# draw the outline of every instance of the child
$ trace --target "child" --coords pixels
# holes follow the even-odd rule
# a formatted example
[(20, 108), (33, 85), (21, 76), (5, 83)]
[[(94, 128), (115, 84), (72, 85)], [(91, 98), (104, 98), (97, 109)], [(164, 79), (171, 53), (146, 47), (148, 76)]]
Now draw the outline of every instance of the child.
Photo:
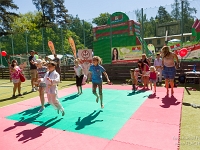
[(76, 77), (76, 84), (78, 92), (77, 94), (79, 95), (82, 94), (82, 81), (84, 76), (82, 67), (79, 65), (79, 60), (77, 59), (75, 59), (74, 64), (75, 64), (74, 69)]
[(44, 106), (44, 100), (45, 102), (44, 96), (44, 92), (46, 85), (43, 81), (43, 79), (45, 75), (45, 74), (47, 71), (47, 67), (42, 65), (44, 64), (43, 63), (41, 59), (37, 59), (35, 62), (36, 66), (37, 66), (38, 78), (38, 83), (37, 83), (39, 87), (39, 95), (41, 103), (41, 107), (39, 111), (37, 112), (41, 112), (43, 111), (45, 107)]
[[(90, 66), (89, 71), (90, 73), (88, 75), (88, 83), (90, 78), (89, 77), (91, 73), (92, 81), (92, 91), (93, 93), (96, 97), (96, 103), (97, 101), (97, 104), (100, 97), (101, 104), (101, 108), (104, 108), (103, 102), (102, 87), (102, 81), (103, 83), (102, 77), (102, 73), (104, 74), (106, 78), (108, 83), (110, 83), (110, 81), (106, 72), (104, 68), (100, 65), (102, 62), (101, 58), (98, 56), (94, 56), (93, 59), (93, 64)], [(97, 85), (99, 89), (99, 97), (96, 91)]]
[(134, 69), (130, 69), (130, 73), (132, 82), (132, 91), (135, 92), (136, 88), (136, 83), (135, 70)]
[(55, 67), (56, 69), (56, 63), (52, 61), (48, 63), (48, 71), (45, 75), (44, 77), (44, 81), (46, 84), (46, 91), (49, 104), (50, 104), (56, 108), (54, 109), (57, 109), (58, 115), (60, 110), (62, 112), (62, 116), (66, 115), (65, 114), (64, 109), (60, 103), (58, 99), (58, 92), (57, 85), (60, 81), (60, 75), (56, 72)]
[(140, 74), (140, 72), (139, 68), (135, 68), (134, 74), (135, 80), (135, 86), (138, 86), (138, 76), (143, 74)]
[(156, 84), (158, 72), (157, 72), (155, 67), (153, 66), (151, 66), (150, 69), (150, 86), (152, 91), (152, 82), (154, 85), (154, 91), (156, 94)]

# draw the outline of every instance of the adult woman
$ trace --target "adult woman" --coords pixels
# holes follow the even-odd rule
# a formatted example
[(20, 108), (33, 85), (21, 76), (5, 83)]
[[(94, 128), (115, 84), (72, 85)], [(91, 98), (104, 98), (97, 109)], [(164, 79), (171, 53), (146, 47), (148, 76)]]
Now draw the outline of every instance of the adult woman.
[(17, 65), (17, 61), (16, 60), (12, 60), (10, 70), (10, 74), (14, 85), (13, 89), (13, 93), (12, 97), (15, 97), (15, 93), (18, 88), (18, 96), (22, 96), (21, 91), (21, 86), (20, 75), (19, 75), (21, 71), (20, 67), (18, 66)]
[(149, 66), (145, 63), (143, 61), (139, 60), (138, 63), (138, 68), (141, 70), (142, 74), (142, 78), (144, 85), (144, 89), (146, 86), (148, 90), (149, 79), (150, 71), (149, 70)]
[(149, 59), (147, 58), (146, 54), (142, 54), (142, 58), (141, 61), (145, 63), (149, 66), (151, 65), (151, 63)]
[(118, 60), (118, 52), (117, 48), (113, 48), (112, 55), (112, 60), (114, 61)]
[[(163, 75), (165, 79), (165, 84), (167, 91), (167, 96), (169, 93), (169, 82), (170, 80), (171, 92), (172, 96), (174, 93), (174, 89), (173, 91), (174, 85), (174, 80), (176, 72), (176, 68), (174, 68), (179, 66), (179, 61), (177, 55), (171, 52), (170, 51), (169, 47), (168, 46), (164, 46), (161, 51), (162, 58), (163, 70)], [(175, 66), (175, 62), (174, 59), (176, 59), (176, 66)]]

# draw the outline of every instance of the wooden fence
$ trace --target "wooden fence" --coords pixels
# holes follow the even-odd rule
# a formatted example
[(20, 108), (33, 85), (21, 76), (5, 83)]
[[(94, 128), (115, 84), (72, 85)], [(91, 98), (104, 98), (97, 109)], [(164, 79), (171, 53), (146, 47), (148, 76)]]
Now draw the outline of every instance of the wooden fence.
[[(130, 63), (128, 64), (104, 64), (103, 66), (106, 70), (106, 71), (109, 76), (110, 80), (114, 80), (123, 81), (123, 83), (126, 79), (130, 79), (130, 74), (129, 70), (132, 68), (136, 68), (138, 64), (134, 63)], [(200, 62), (181, 62), (180, 68), (178, 70), (177, 68), (176, 79), (181, 75), (188, 71), (192, 71), (193, 69), (194, 63), (196, 66), (196, 71), (200, 71)], [(61, 69), (61, 76), (62, 80), (76, 80), (72, 78), (74, 74), (73, 66), (62, 66)], [(0, 79), (9, 79), (9, 72), (8, 68), (0, 68)], [(28, 80), (29, 78), (30, 80), (30, 75), (29, 68), (25, 68), (24, 70), (24, 74)], [(187, 78), (191, 78), (193, 79), (197, 78), (193, 75), (191, 75)], [(104, 79), (105, 81), (105, 78)]]

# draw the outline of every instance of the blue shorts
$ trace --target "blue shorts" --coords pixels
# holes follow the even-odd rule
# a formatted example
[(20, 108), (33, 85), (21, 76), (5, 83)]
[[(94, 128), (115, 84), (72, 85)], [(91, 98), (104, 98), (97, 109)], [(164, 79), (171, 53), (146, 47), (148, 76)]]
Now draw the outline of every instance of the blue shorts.
[(174, 65), (174, 67), (168, 67), (164, 66), (162, 73), (165, 79), (174, 79), (176, 74), (176, 70)]
[(158, 81), (155, 79), (150, 79), (148, 80), (152, 83), (156, 83)]

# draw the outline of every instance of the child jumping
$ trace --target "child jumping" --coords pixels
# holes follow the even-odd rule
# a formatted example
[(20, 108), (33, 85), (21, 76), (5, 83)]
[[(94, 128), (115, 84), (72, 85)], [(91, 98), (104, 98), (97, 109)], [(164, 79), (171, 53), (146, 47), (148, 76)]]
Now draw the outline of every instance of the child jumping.
[(44, 77), (44, 81), (46, 84), (46, 91), (49, 104), (51, 104), (57, 111), (59, 115), (60, 110), (62, 112), (62, 116), (66, 115), (65, 114), (64, 109), (60, 103), (58, 99), (58, 92), (57, 85), (60, 81), (60, 75), (56, 72), (55, 67), (56, 67), (56, 63), (52, 61), (48, 63), (48, 71), (45, 75)]
[(38, 78), (38, 83), (37, 83), (39, 87), (39, 95), (41, 103), (41, 107), (39, 111), (37, 112), (42, 112), (44, 109), (45, 108), (44, 105), (45, 98), (44, 97), (44, 92), (46, 85), (43, 81), (45, 75), (47, 71), (47, 67), (42, 65), (44, 64), (43, 63), (41, 59), (37, 59), (35, 62), (36, 66), (37, 66)]
[[(98, 56), (94, 56), (93, 59), (93, 64), (90, 66), (89, 71), (88, 77), (88, 81), (89, 83), (90, 76), (91, 74), (92, 82), (92, 90), (93, 94), (96, 96), (96, 103), (97, 101), (97, 104), (100, 97), (101, 104), (101, 108), (104, 108), (103, 102), (102, 87), (102, 81), (103, 83), (102, 77), (102, 73), (104, 74), (106, 78), (108, 83), (110, 83), (109, 77), (108, 76), (104, 68), (99, 64), (102, 64), (102, 61), (100, 57)], [(99, 89), (99, 97), (96, 91), (97, 85)]]
[(82, 67), (79, 65), (79, 60), (77, 59), (75, 59), (74, 64), (75, 64), (74, 69), (76, 77), (76, 84), (78, 92), (77, 94), (79, 95), (82, 94), (82, 81), (84, 76)]
[(150, 87), (152, 91), (152, 82), (154, 86), (154, 93), (156, 93), (156, 84), (158, 73), (156, 70), (157, 69), (153, 66), (151, 66), (150, 69), (150, 78), (149, 76), (150, 82)]

